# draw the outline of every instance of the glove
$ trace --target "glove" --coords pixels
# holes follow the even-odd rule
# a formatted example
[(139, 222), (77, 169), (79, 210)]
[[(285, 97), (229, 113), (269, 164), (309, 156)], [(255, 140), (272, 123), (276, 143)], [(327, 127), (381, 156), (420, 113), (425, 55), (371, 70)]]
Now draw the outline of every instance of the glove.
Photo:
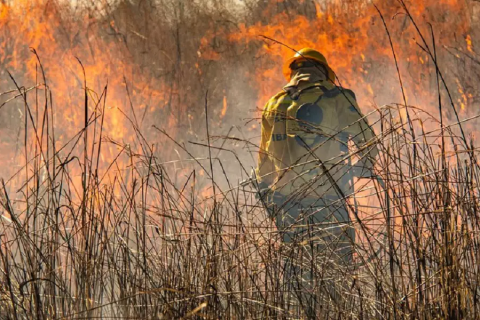
[(268, 184), (263, 182), (262, 182), (258, 184), (258, 190), (255, 196), (257, 200), (265, 200), (272, 192), (272, 191)]
[(255, 172), (255, 169), (252, 169), (249, 177), (246, 179), (242, 181), (241, 181), (239, 185), (243, 187), (247, 186), (253, 183), (257, 180)]

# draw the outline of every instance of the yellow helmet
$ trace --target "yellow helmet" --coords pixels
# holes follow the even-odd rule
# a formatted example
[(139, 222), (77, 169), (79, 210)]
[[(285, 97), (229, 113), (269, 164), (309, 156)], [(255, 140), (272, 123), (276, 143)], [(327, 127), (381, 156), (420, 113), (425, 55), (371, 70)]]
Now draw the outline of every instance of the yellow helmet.
[(290, 66), (294, 62), (301, 59), (308, 60), (312, 60), (317, 62), (323, 65), (327, 69), (328, 75), (328, 79), (331, 81), (335, 81), (335, 74), (333, 70), (329, 66), (325, 57), (319, 52), (313, 49), (309, 48), (304, 48), (299, 51), (292, 57), (290, 59), (286, 60), (283, 66), (283, 73), (288, 82), (290, 80), (291, 72)]

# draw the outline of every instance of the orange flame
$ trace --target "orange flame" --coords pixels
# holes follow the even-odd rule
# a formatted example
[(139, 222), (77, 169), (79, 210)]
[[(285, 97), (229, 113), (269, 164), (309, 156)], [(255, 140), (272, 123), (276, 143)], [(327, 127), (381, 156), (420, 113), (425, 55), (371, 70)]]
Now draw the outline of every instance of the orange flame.
[[(15, 1), (12, 5), (0, 4), (0, 42), (2, 46), (0, 57), (0, 65), (11, 72), (19, 85), (37, 84), (37, 94), (33, 91), (26, 93), (32, 111), (40, 115), (51, 107), (54, 111), (56, 150), (66, 145), (74, 135), (85, 128), (85, 112), (91, 121), (96, 117), (100, 119), (104, 111), (102, 136), (104, 141), (112, 141), (116, 143), (103, 143), (100, 164), (106, 170), (106, 164), (117, 156), (123, 145), (130, 144), (129, 148), (134, 148), (135, 132), (132, 128), (132, 121), (136, 126), (150, 118), (144, 115), (153, 113), (166, 104), (164, 97), (166, 92), (164, 83), (142, 72), (123, 54), (118, 53), (119, 44), (112, 40), (101, 40), (98, 36), (90, 36), (102, 32), (89, 16), (79, 17), (79, 21), (62, 20), (64, 12), (59, 7), (47, 1)], [(0, 159), (5, 166), (0, 173), (4, 177), (8, 177), (25, 165), (25, 160), (13, 151), (18, 141), (13, 134), (22, 128), (12, 126), (6, 128), (0, 127), (0, 132), (3, 141), (0, 145)], [(20, 118), (26, 116), (20, 101), (17, 97), (18, 105), (9, 104), (3, 107), (1, 112), (15, 116), (15, 108), (21, 113)], [(93, 143), (93, 135), (97, 133), (98, 138), (100, 122), (88, 125), (89, 144)], [(12, 89), (14, 84), (7, 77), (3, 77), (0, 87)], [(45, 87), (51, 91), (53, 100), (44, 100)], [(177, 119), (172, 114), (166, 121), (172, 126), (176, 123)], [(84, 89), (88, 92), (88, 110), (84, 106)], [(43, 84), (40, 62), (45, 70), (46, 84)], [(35, 48), (41, 62), (31, 53), (29, 48)], [(108, 83), (106, 106), (102, 94)], [(80, 177), (80, 169), (72, 169), (76, 177)], [(84, 85), (82, 66), (83, 65), (87, 89)], [(109, 26), (115, 31), (115, 25), (112, 21)], [(35, 123), (35, 127), (42, 128), (42, 123)], [(14, 90), (9, 97), (19, 93)], [(80, 155), (83, 149), (77, 145)], [(34, 135), (33, 131), (29, 128), (29, 134)], [(74, 167), (74, 161), (68, 165)], [(96, 155), (90, 154), (90, 159)], [(131, 104), (136, 107), (133, 111)], [(88, 28), (89, 32), (82, 32)]]
[[(90, 16), (75, 16), (75, 22), (71, 21), (72, 12), (65, 14), (49, 1), (25, 1), (17, 1), (12, 5), (0, 4), (0, 42), (2, 46), (0, 65), (11, 72), (20, 84), (36, 84), (41, 98), (44, 88), (39, 61), (29, 50), (30, 46), (37, 50), (46, 73), (48, 87), (52, 92), (55, 117), (57, 149), (67, 143), (72, 136), (83, 129), (85, 118), (83, 72), (76, 58), (84, 65), (90, 104), (87, 111), (89, 117), (100, 116), (105, 109), (103, 138), (117, 143), (103, 144), (101, 156), (106, 163), (115, 158), (125, 144), (135, 149), (135, 133), (131, 123), (150, 127), (155, 113), (171, 105), (171, 95), (190, 90), (180, 88), (181, 84), (174, 81), (167, 83), (137, 67), (132, 58), (119, 50), (124, 43), (118, 40), (122, 31), (114, 21), (108, 21), (101, 26)], [(339, 77), (339, 84), (354, 90), (361, 107), (367, 109), (373, 104), (386, 104), (403, 100), (388, 38), (381, 19), (371, 1), (330, 1), (328, 5), (315, 4), (316, 12), (311, 17), (277, 12), (278, 1), (272, 0), (265, 7), (264, 15), (270, 17), (268, 23), (239, 24), (235, 30), (213, 25), (198, 43), (198, 50), (193, 51), (198, 60), (192, 63), (191, 70), (201, 78), (206, 77), (209, 70), (205, 65), (225, 62), (229, 58), (216, 43), (222, 43), (248, 49), (247, 53), (255, 68), (245, 68), (240, 81), (248, 80), (248, 90), (255, 91), (260, 107), (286, 83), (281, 71), (283, 62), (295, 52), (277, 41), (298, 50), (303, 47), (314, 47), (324, 54)], [(408, 103), (417, 104), (431, 111), (437, 108), (437, 95), (432, 94), (432, 58), (418, 46), (424, 46), (412, 23), (398, 3), (392, 0), (378, 4), (388, 26), (404, 83)], [(432, 39), (427, 37), (432, 33), (426, 21), (432, 24), (438, 48), (464, 46), (467, 52), (473, 53), (473, 44), (469, 22), (464, 17), (468, 9), (462, 0), (422, 0), (407, 8), (430, 44)], [(0, 162), (13, 169), (8, 173), (16, 172), (26, 161), (15, 154), (20, 128), (12, 126), (4, 128), (0, 125)], [(183, 115), (189, 121), (195, 118), (194, 112), (185, 113), (186, 104), (181, 101), (173, 112), (162, 112), (162, 125), (174, 132), (181, 125)], [(237, 101), (227, 92), (218, 90), (223, 97), (218, 99), (218, 112), (212, 113), (223, 119)], [(461, 80), (457, 85), (455, 100), (467, 112), (472, 99)], [(4, 106), (1, 111), (17, 122), (26, 115), (18, 98), (19, 104)], [(0, 86), (6, 89), (15, 88), (8, 77), (3, 77)], [(440, 67), (448, 68), (456, 61), (449, 54)], [(108, 94), (104, 109), (101, 94), (108, 81)], [(100, 37), (106, 27), (114, 36)], [(247, 130), (258, 131), (258, 126), (252, 122)], [(42, 114), (45, 101), (41, 101), (38, 113)], [(447, 13), (451, 19), (445, 20), (439, 13)], [(90, 143), (95, 126), (89, 128)], [(454, 42), (459, 33), (462, 44)], [(31, 100), (34, 96), (33, 91), (28, 93)], [(453, 52), (461, 59), (461, 53)]]
[(467, 35), (466, 38), (467, 50), (472, 53), (473, 53), (472, 44), (471, 36), (469, 35)]
[[(379, 15), (372, 3), (368, 1), (359, 2), (358, 7), (352, 6), (352, 10), (346, 10), (343, 0), (330, 4), (326, 10), (316, 3), (316, 19), (309, 19), (303, 16), (292, 17), (284, 13), (277, 14), (268, 24), (257, 23), (253, 25), (240, 24), (238, 32), (230, 33), (222, 30), (206, 35), (201, 47), (202, 52), (215, 51), (203, 45), (210, 43), (214, 37), (224, 36), (232, 43), (249, 47), (261, 42), (256, 57), (260, 61), (256, 73), (250, 75), (252, 86), (258, 87), (258, 99), (261, 106), (286, 83), (281, 71), (282, 63), (295, 53), (291, 48), (298, 50), (304, 47), (312, 47), (322, 52), (339, 77), (339, 84), (355, 91), (361, 106), (368, 106), (373, 101), (381, 104), (402, 101), (397, 74), (387, 34)], [(419, 45), (424, 46), (413, 24), (396, 2), (386, 1), (379, 4), (379, 8), (386, 20), (392, 39), (406, 90), (411, 98), (409, 102), (427, 108), (436, 108), (435, 95), (431, 94), (433, 87), (428, 79), (435, 74), (431, 72), (432, 64), (429, 55), (420, 49)], [(459, 0), (421, 0), (408, 8), (413, 18), (420, 27), (423, 34), (430, 35), (431, 31), (425, 22), (431, 23), (436, 36), (437, 48), (441, 45), (454, 46), (455, 33), (468, 33), (469, 26), (464, 18), (446, 22), (435, 14), (441, 12), (448, 12), (451, 17), (464, 15), (469, 9)]]
[(222, 118), (226, 115), (227, 111), (227, 98), (225, 95), (223, 98), (223, 106), (221, 112), (221, 118)]

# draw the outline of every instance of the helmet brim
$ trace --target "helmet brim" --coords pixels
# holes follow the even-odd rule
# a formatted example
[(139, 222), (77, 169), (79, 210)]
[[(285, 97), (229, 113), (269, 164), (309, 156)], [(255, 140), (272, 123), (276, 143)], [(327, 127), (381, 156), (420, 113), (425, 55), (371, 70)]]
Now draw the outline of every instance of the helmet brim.
[(288, 59), (284, 62), (283, 69), (283, 73), (287, 81), (290, 81), (291, 75), (292, 70), (290, 69), (290, 65), (294, 62), (301, 59), (315, 61), (319, 63), (324, 66), (327, 70), (328, 74), (328, 80), (335, 82), (336, 76), (334, 72), (330, 67), (330, 66), (323, 61), (311, 57), (307, 57), (295, 56)]

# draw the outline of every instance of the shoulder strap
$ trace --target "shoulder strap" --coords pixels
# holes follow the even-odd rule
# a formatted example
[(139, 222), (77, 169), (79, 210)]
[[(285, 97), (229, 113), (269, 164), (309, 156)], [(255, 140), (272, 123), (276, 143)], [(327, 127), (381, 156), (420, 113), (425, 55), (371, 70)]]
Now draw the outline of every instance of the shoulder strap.
[(356, 100), (356, 96), (352, 90), (344, 88), (342, 88), (342, 92), (349, 95), (355, 100)]
[(291, 98), (293, 101), (298, 100), (298, 99), (302, 93), (308, 90), (315, 88), (320, 88), (323, 92), (323, 96), (326, 98), (332, 98), (337, 96), (341, 94), (346, 94), (353, 98), (355, 100), (356, 100), (356, 96), (352, 90), (336, 86), (331, 89), (329, 89), (325, 86), (321, 84), (316, 83), (312, 85), (297, 91), (291, 93), (284, 91), (283, 91), (276, 95), (280, 96), (282, 94), (288, 94)]
[(340, 94), (341, 92), (342, 91), (338, 88), (340, 87), (335, 87), (331, 89), (327, 89), (325, 86), (321, 86), (321, 88), (324, 92), (324, 96), (327, 98), (332, 98)]
[(303, 93), (306, 91), (316, 88), (320, 88), (323, 92), (322, 86), (318, 84), (314, 84), (312, 85), (294, 92), (290, 93), (287, 90), (286, 94), (288, 94), (292, 100), (296, 101), (301, 95)]

